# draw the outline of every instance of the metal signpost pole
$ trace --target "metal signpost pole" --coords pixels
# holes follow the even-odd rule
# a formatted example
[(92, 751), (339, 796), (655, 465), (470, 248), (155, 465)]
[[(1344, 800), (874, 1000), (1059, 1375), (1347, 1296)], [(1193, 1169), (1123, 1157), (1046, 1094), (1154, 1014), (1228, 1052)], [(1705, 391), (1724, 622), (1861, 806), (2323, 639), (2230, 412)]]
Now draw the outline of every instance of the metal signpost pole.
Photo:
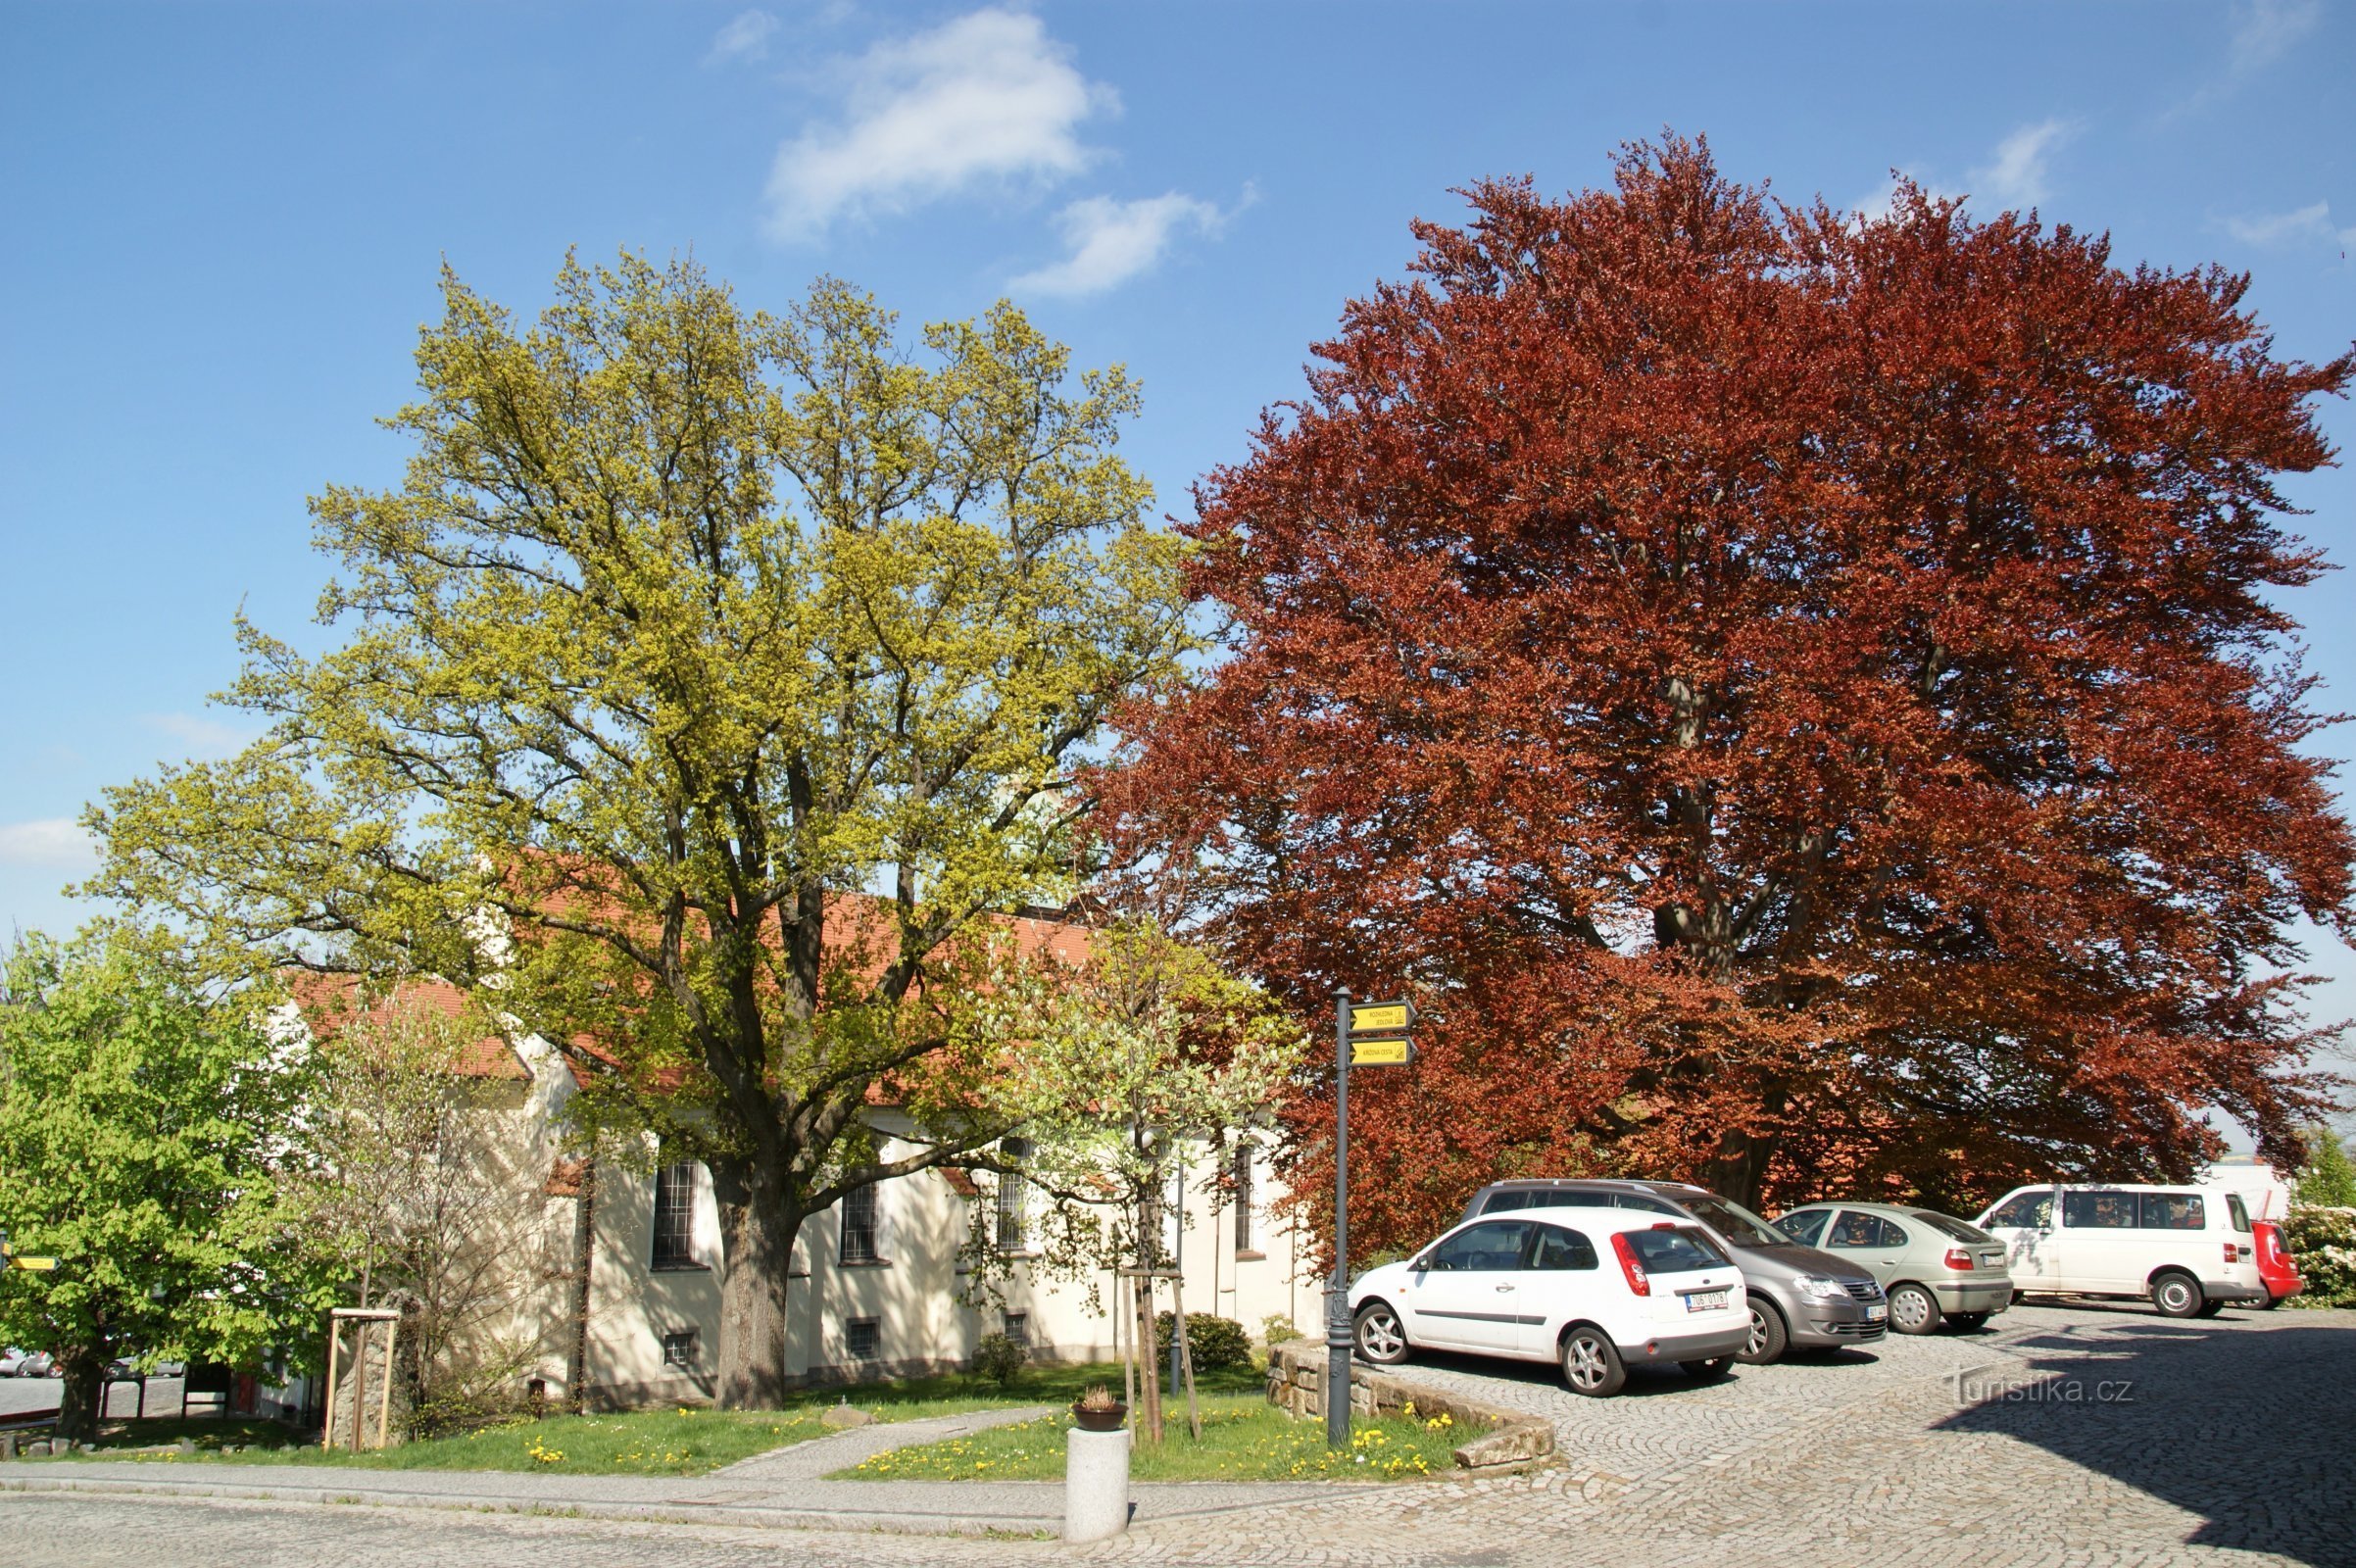
[(1348, 1299), (1348, 1092), (1350, 1047), (1350, 999), (1346, 987), (1336, 989), (1336, 1190), (1333, 1271), (1329, 1288), (1327, 1321), (1328, 1365), (1325, 1396), (1328, 1448), (1347, 1449), (1350, 1442), (1351, 1331)]

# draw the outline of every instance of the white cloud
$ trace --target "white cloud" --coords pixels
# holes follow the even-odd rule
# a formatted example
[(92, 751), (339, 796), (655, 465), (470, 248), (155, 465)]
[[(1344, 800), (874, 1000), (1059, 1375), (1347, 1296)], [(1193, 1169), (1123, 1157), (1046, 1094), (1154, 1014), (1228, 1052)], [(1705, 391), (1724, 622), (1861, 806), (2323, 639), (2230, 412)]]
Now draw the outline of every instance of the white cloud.
[(1972, 173), (1973, 190), (1999, 209), (2012, 210), (2037, 206), (2049, 197), (2049, 156), (2076, 133), (2076, 124), (2057, 118), (2021, 127), (1999, 143), (1992, 162)]
[(260, 731), (203, 715), (174, 712), (145, 715), (142, 722), (182, 744), (193, 758), (225, 757), (242, 750), (259, 736)]
[(2336, 229), (2331, 222), (2328, 201), (2319, 202), (2287, 213), (2227, 218), (2223, 225), (2233, 238), (2248, 244), (2266, 246), (2300, 240), (2335, 241), (2343, 245), (2356, 242), (2356, 228)]
[(80, 870), (95, 866), (96, 847), (75, 819), (59, 817), (0, 825), (0, 866)]
[(721, 27), (714, 37), (706, 59), (706, 64), (716, 64), (736, 60), (758, 61), (766, 57), (770, 37), (778, 30), (779, 21), (773, 14), (758, 9), (743, 11)]
[(1100, 196), (1074, 202), (1064, 208), (1055, 220), (1069, 253), (1062, 261), (1010, 280), (1010, 290), (1055, 295), (1085, 295), (1103, 292), (1152, 269), (1181, 228), (1215, 236), (1229, 219), (1215, 205), (1172, 191), (1157, 197), (1123, 202)]
[(1068, 49), (1048, 36), (1037, 17), (985, 8), (909, 38), (880, 43), (849, 65), (844, 116), (837, 123), (811, 125), (777, 153), (767, 190), (771, 235), (789, 241), (815, 239), (838, 219), (895, 213), (967, 189), (996, 184), (1048, 185), (1083, 171), (1097, 155), (1077, 138), (1079, 125), (1093, 115), (1118, 110), (1112, 89), (1087, 81), (1073, 66)]
[(2322, 19), (2320, 0), (2254, 0), (2250, 5), (2236, 8), (2235, 24), (2228, 57), (2229, 80), (2238, 86), (2288, 53)]

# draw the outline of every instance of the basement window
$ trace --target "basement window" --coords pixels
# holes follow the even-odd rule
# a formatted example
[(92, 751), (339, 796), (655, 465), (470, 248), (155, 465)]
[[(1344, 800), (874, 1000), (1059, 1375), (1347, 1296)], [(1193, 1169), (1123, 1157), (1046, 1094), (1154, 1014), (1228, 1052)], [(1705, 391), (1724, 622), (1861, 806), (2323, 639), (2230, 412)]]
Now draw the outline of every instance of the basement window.
[(880, 1359), (880, 1326), (877, 1318), (850, 1319), (846, 1324), (846, 1348), (849, 1359), (855, 1362), (871, 1362)]

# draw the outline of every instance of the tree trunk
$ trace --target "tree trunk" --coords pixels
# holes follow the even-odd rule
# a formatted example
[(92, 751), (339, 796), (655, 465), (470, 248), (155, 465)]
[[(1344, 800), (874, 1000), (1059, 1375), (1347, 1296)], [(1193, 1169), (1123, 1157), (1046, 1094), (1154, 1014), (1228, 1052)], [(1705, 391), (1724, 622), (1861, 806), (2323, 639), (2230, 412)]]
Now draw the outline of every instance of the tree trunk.
[(103, 1377), (110, 1357), (101, 1349), (74, 1349), (61, 1356), (62, 1378), (60, 1412), (55, 1431), (57, 1437), (76, 1443), (96, 1441), (104, 1389)]
[(715, 1401), (723, 1409), (771, 1409), (780, 1406), (787, 1389), (788, 1281), (794, 1243), (805, 1214), (765, 1194), (761, 1185), (715, 1168), (712, 1176), (722, 1234), (721, 1298), (716, 1363)]
[(571, 1341), (567, 1360), (566, 1405), (572, 1415), (584, 1414), (588, 1369), (588, 1351), (592, 1282), (595, 1259), (595, 1212), (598, 1171), (595, 1150), (583, 1157), (578, 1183), (572, 1256)]
[(1706, 1173), (1707, 1186), (1721, 1195), (1754, 1210), (1758, 1205), (1769, 1161), (1777, 1142), (1771, 1134), (1731, 1131), (1720, 1137)]

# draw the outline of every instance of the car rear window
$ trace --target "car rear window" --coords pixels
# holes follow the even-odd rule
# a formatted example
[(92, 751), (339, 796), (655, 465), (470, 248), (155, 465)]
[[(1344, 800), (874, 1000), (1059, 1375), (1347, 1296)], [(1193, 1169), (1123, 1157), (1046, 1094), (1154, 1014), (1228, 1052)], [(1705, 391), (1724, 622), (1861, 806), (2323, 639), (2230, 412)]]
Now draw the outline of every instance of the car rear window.
[(1705, 1232), (1691, 1226), (1663, 1229), (1645, 1229), (1625, 1233), (1629, 1244), (1643, 1267), (1649, 1273), (1678, 1273), (1727, 1265), (1730, 1261)]
[(1910, 1208), (1909, 1215), (1950, 1239), (1977, 1244), (1992, 1243), (1995, 1239), (1980, 1228), (1960, 1219), (1935, 1211)]

